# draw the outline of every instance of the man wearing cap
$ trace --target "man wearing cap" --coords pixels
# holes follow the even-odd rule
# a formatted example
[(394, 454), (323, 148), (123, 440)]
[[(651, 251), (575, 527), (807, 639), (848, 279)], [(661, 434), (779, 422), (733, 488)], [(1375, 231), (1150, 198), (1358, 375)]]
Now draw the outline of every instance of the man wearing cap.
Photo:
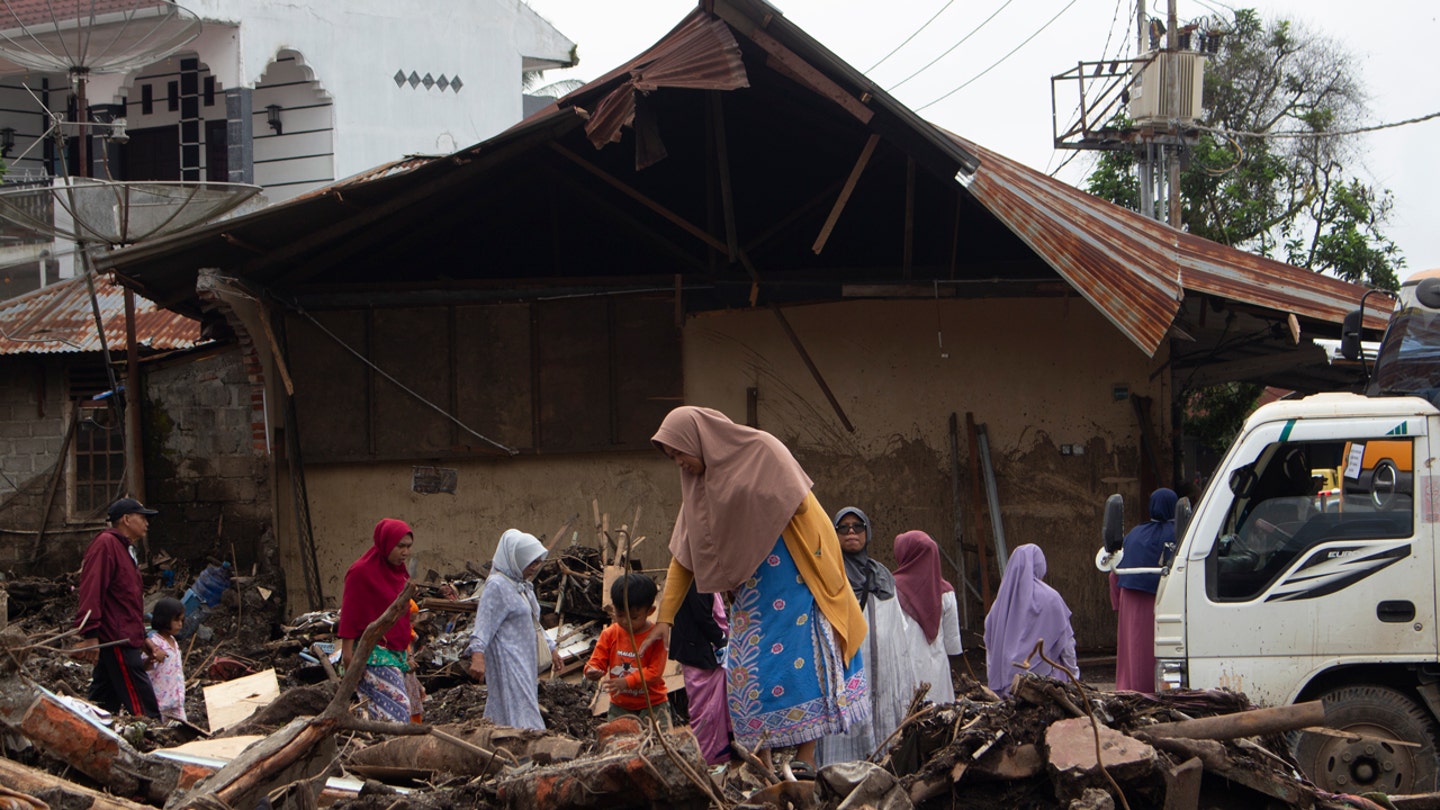
[(99, 532), (87, 547), (82, 564), (76, 624), (83, 638), (76, 648), (76, 656), (95, 664), (88, 699), (111, 713), (123, 709), (135, 716), (159, 717), (158, 703), (145, 668), (144, 651), (157, 661), (165, 659), (165, 648), (147, 641), (144, 622), (143, 587), (133, 543), (147, 535), (150, 516), (158, 513), (132, 498), (121, 498), (109, 506), (107, 517), (110, 527)]

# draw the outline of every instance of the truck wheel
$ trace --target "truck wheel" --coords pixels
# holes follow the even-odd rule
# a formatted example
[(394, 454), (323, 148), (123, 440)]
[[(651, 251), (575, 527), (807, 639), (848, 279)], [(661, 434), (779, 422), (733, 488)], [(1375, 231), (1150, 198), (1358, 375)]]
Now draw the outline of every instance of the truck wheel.
[[(1301, 733), (1295, 745), (1295, 757), (1303, 770), (1321, 790), (1339, 793), (1358, 793), (1380, 791), (1389, 794), (1426, 793), (1437, 789), (1437, 731), (1435, 722), (1426, 709), (1401, 691), (1381, 686), (1347, 686), (1330, 691), (1321, 697), (1326, 707), (1327, 727), (1364, 737), (1357, 739), (1308, 733)], [(1399, 746), (1382, 740), (1395, 740), (1419, 743), (1421, 747)]]

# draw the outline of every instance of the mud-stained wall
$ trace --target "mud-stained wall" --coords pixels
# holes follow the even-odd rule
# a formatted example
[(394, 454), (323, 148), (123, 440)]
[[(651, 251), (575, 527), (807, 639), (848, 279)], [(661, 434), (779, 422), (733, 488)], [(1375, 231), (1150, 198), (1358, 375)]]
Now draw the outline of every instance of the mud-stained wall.
[[(1165, 358), (1148, 359), (1082, 298), (848, 302), (785, 309), (786, 315), (856, 430), (848, 433), (771, 312), (730, 313), (692, 318), (685, 334), (687, 402), (717, 407), (739, 421), (746, 416), (746, 388), (758, 388), (758, 425), (785, 440), (816, 482), (816, 497), (832, 512), (849, 503), (866, 510), (875, 525), (873, 553), (888, 564), (893, 562), (893, 536), (909, 529), (925, 530), (957, 561), (948, 417), (958, 413), (961, 505), (974, 510), (965, 412), (987, 426), (1007, 547), (1034, 542), (1047, 553), (1050, 583), (1067, 599), (1081, 648), (1112, 648), (1116, 631), (1105, 578), (1093, 567), (1104, 497), (1119, 490), (1131, 504), (1140, 503), (1138, 432), (1132, 402), (1114, 399), (1115, 384), (1155, 399), (1156, 435), (1169, 436), (1168, 374), (1155, 374)], [(984, 629), (979, 605), (971, 602), (968, 628)], [(1168, 447), (1161, 447), (1161, 466), (1168, 471)], [(982, 510), (984, 540), (989, 541), (989, 520)], [(976, 583), (976, 557), (966, 562)], [(992, 569), (991, 591), (999, 584)]]
[[(415, 531), (415, 571), (422, 579), (430, 568), (444, 575), (463, 572), (468, 561), (478, 567), (492, 558), (502, 531), (512, 528), (550, 537), (572, 516), (579, 516), (561, 547), (574, 539), (593, 548), (596, 544), (592, 500), (597, 500), (601, 511), (609, 515), (612, 530), (632, 522), (639, 506), (638, 535), (646, 538), (634, 551), (645, 567), (660, 569), (669, 564), (667, 545), (680, 499), (678, 474), (671, 462), (657, 452), (632, 452), (607, 455), (502, 459), (448, 465), (458, 471), (455, 494), (418, 494), (412, 490), (414, 466), (394, 463), (310, 465), (305, 471), (323, 600), (330, 608), (339, 604), (345, 569), (372, 544), (374, 523), (387, 516), (406, 520)], [(281, 546), (292, 612), (304, 611), (306, 594), (298, 545), (292, 539)], [(293, 538), (293, 507), (283, 495), (280, 511), (283, 537)]]
[[(1007, 544), (1037, 543), (1049, 557), (1049, 580), (1070, 603), (1081, 648), (1112, 648), (1115, 628), (1105, 578), (1094, 567), (1102, 500), (1116, 490), (1140, 504), (1138, 430), (1131, 402), (1114, 399), (1115, 384), (1155, 399), (1156, 435), (1169, 436), (1169, 390), (1162, 357), (1148, 359), (1081, 298), (847, 302), (785, 309), (787, 317), (857, 430), (845, 429), (769, 310), (711, 314), (688, 319), (684, 333), (686, 402), (718, 408), (740, 423), (747, 418), (747, 388), (758, 388), (758, 424), (784, 440), (816, 482), (817, 497), (830, 512), (850, 503), (866, 510), (876, 525), (875, 556), (893, 563), (893, 537), (903, 530), (924, 529), (956, 558), (949, 427), (950, 413), (959, 413), (960, 486), (965, 510), (973, 509), (965, 412), (988, 427)], [(374, 523), (383, 516), (403, 518), (416, 528), (418, 571), (453, 572), (489, 560), (501, 531), (512, 526), (546, 535), (577, 512), (581, 542), (593, 543), (592, 498), (617, 526), (641, 508), (639, 534), (649, 536), (638, 555), (650, 569), (668, 563), (665, 548), (680, 496), (676, 469), (659, 454), (631, 452), (459, 462), (456, 494), (415, 494), (409, 463), (307, 465), (306, 475), (324, 602), (338, 605), (345, 568), (369, 546)], [(283, 560), (293, 610), (304, 610), (305, 592), (287, 482), (278, 483)], [(984, 617), (974, 605), (967, 626), (981, 630)], [(1169, 470), (1168, 446), (1160, 448), (1162, 469)]]

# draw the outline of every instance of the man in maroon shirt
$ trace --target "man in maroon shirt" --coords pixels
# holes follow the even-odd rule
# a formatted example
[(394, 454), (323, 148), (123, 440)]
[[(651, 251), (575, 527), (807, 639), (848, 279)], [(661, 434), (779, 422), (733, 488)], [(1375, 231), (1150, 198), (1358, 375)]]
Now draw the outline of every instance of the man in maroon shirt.
[(134, 551), (134, 542), (147, 535), (150, 515), (158, 514), (133, 498), (122, 498), (110, 505), (107, 515), (110, 527), (97, 534), (86, 550), (82, 564), (76, 624), (83, 638), (76, 648), (76, 656), (95, 664), (88, 699), (111, 713), (123, 709), (135, 716), (159, 716), (158, 704), (145, 668), (144, 651), (156, 660), (164, 660), (166, 649), (147, 640), (144, 621), (143, 584)]

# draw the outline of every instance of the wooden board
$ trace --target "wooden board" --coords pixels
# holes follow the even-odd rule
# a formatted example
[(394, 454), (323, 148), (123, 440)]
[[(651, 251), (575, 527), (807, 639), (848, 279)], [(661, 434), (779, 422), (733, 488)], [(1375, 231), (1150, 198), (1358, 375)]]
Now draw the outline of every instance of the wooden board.
[(257, 741), (264, 739), (264, 735), (242, 735), (233, 737), (197, 740), (173, 747), (160, 750), (160, 752), (182, 754), (199, 757), (205, 757), (228, 761), (234, 759), (247, 747)]
[(212, 732), (225, 728), (246, 719), (257, 710), (266, 706), (279, 697), (280, 690), (275, 670), (268, 669), (261, 672), (202, 688)]

